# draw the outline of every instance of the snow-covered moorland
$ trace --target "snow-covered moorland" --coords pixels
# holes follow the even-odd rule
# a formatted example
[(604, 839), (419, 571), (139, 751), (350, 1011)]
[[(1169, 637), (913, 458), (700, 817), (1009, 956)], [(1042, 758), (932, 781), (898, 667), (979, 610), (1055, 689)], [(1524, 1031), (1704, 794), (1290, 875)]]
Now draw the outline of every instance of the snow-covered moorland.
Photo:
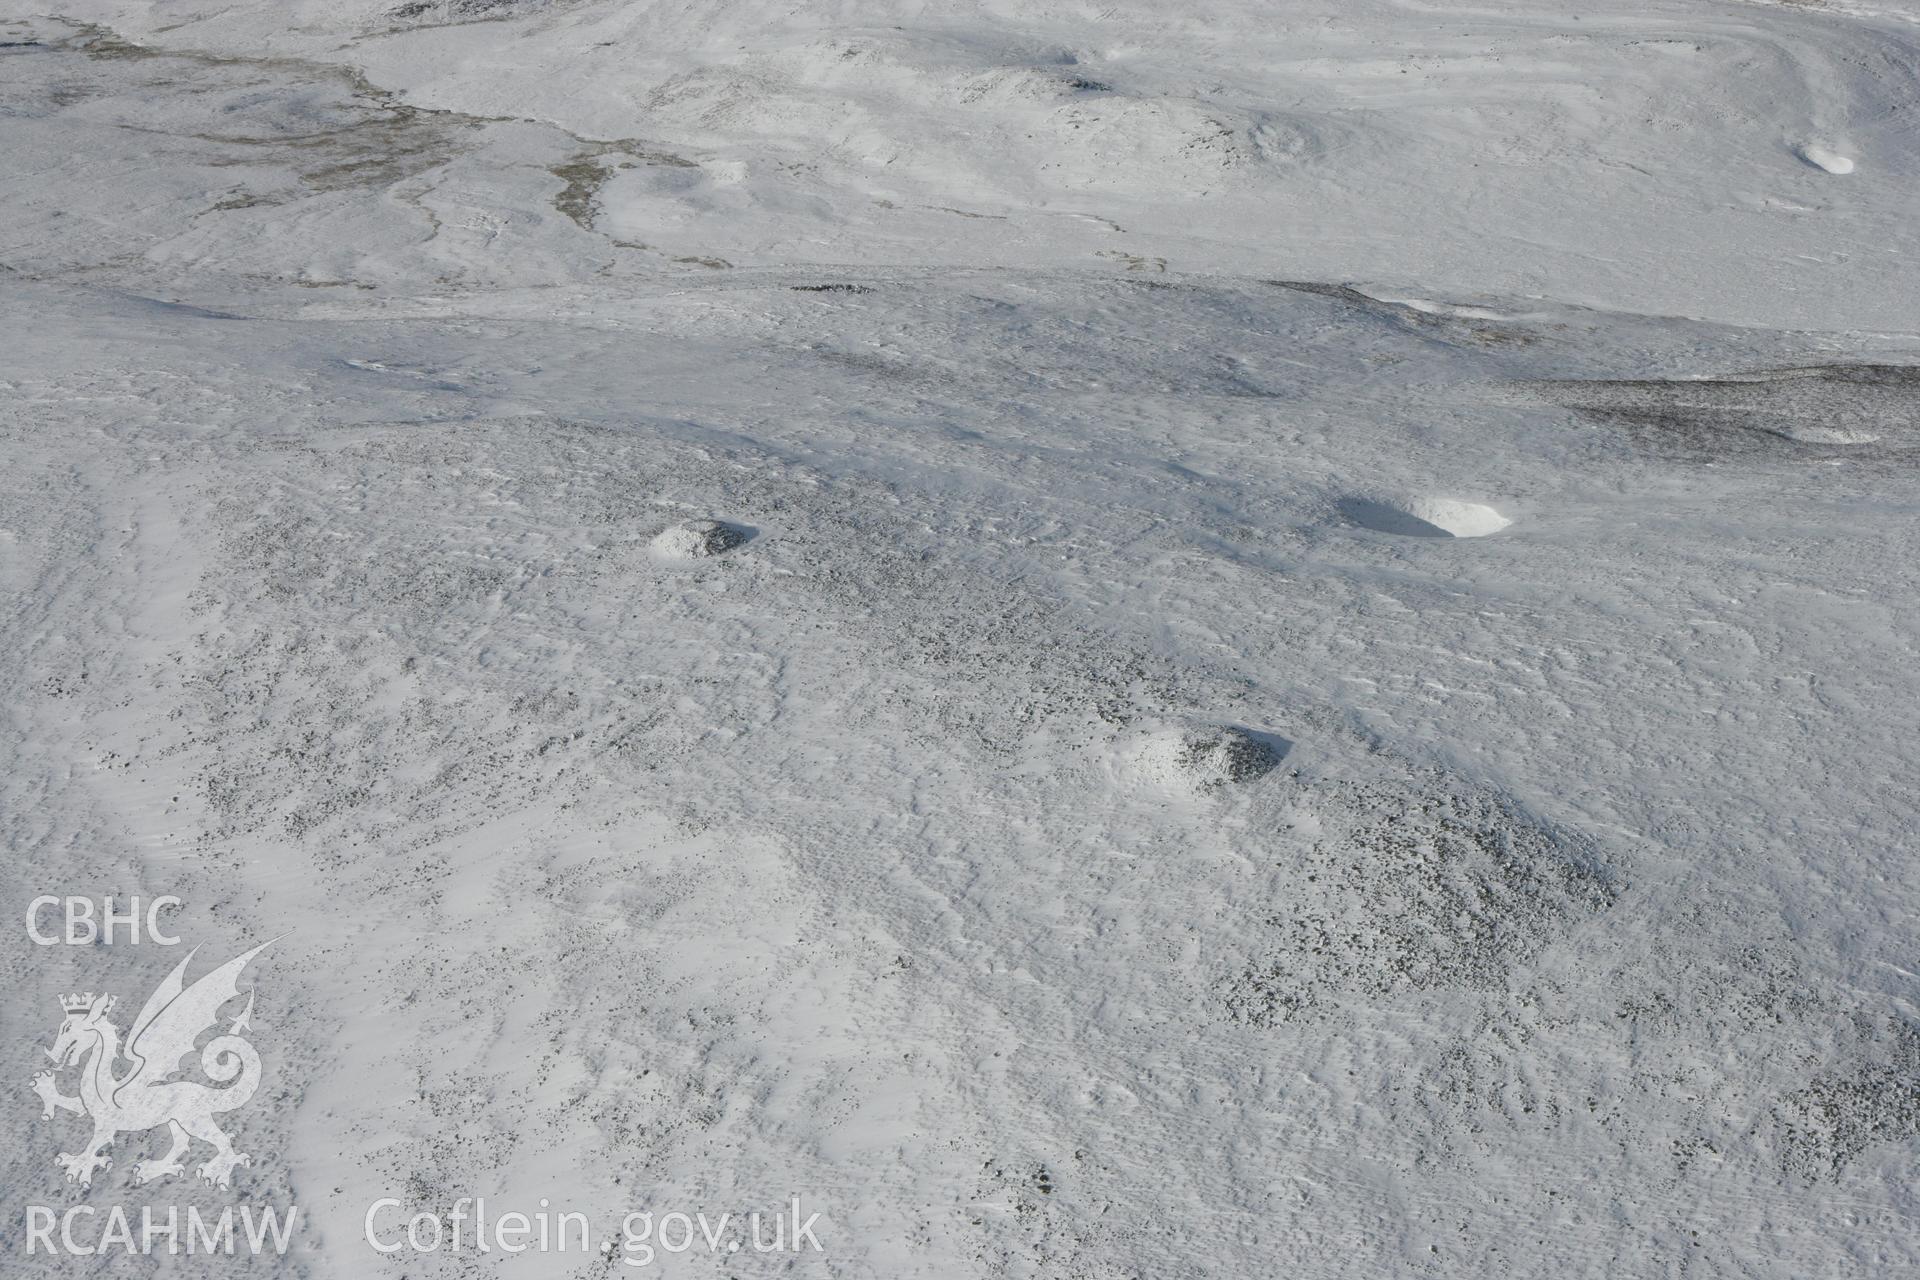
[[(1901, 1277), (1920, 1267), (1920, 885), (1913, 876), (1920, 531), (1920, 3), (1695, 0), (904, 4), (609, 0), (0, 0), (0, 882), (5, 888), (0, 1246), (29, 1275), (1112, 1277)], [(194, 975), (275, 936), (241, 984), (262, 1084), (222, 1125), (251, 1161), (219, 1179), (158, 1172), (165, 1133), (121, 1131), (87, 1181), (69, 1177), (87, 1121), (35, 1096), (74, 993), (114, 993), (117, 1035), (194, 945)], [(33, 1210), (298, 1205), (292, 1247), (234, 1257), (37, 1247)], [(379, 1250), (366, 1215), (391, 1197), (380, 1239), (478, 1196), (495, 1212), (577, 1209), (614, 1252)], [(625, 1215), (768, 1213), (799, 1198), (821, 1249), (621, 1248)], [(35, 898), (163, 896), (182, 947), (38, 945)]]

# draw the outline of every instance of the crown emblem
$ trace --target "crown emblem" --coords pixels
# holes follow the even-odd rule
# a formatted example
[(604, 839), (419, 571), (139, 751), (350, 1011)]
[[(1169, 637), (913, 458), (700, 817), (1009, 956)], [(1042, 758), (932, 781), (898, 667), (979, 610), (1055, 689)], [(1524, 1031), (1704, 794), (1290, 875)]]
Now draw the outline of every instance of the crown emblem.
[(61, 1005), (64, 1011), (68, 1013), (84, 1012), (90, 1008), (95, 997), (91, 991), (84, 994), (71, 994), (61, 997)]

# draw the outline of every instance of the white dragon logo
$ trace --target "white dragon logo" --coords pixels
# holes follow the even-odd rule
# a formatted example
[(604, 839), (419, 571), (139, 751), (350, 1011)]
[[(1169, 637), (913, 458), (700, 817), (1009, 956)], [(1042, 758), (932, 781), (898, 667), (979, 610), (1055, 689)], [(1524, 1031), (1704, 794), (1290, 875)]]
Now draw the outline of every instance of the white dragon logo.
[[(227, 1187), (234, 1167), (252, 1163), (249, 1155), (238, 1153), (212, 1117), (238, 1109), (253, 1097), (261, 1079), (260, 1058), (240, 1032), (248, 1028), (254, 1000), (250, 990), (246, 1008), (200, 1050), (201, 1069), (222, 1088), (178, 1078), (180, 1063), (203, 1033), (217, 1027), (219, 1008), (239, 995), (237, 980), (247, 964), (272, 941), (251, 949), (185, 987), (182, 980), (194, 953), (190, 953), (153, 992), (133, 1022), (123, 1050), (116, 1025), (107, 1018), (116, 1001), (111, 995), (70, 995), (60, 1000), (66, 1016), (48, 1054), (63, 1070), (78, 1063), (82, 1072), (77, 1096), (59, 1093), (53, 1071), (39, 1072), (32, 1084), (50, 1118), (56, 1109), (90, 1117), (95, 1130), (85, 1151), (56, 1157), (70, 1180), (89, 1186), (96, 1171), (113, 1163), (103, 1152), (121, 1132), (140, 1132), (166, 1124), (172, 1145), (161, 1159), (135, 1162), (132, 1172), (140, 1184), (180, 1173), (192, 1137), (209, 1143), (215, 1152), (196, 1172), (215, 1186)], [(123, 1057), (133, 1065), (123, 1074), (115, 1075), (115, 1064)]]

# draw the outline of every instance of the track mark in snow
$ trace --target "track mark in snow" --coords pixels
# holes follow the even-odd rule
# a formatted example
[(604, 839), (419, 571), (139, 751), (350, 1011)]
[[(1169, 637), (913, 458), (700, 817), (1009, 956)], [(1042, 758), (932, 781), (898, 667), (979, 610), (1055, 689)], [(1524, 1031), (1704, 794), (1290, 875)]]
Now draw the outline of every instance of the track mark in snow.
[(853, 283), (837, 282), (835, 283), (803, 284), (793, 284), (786, 287), (791, 291), (797, 292), (818, 293), (866, 294), (874, 291), (871, 286)]

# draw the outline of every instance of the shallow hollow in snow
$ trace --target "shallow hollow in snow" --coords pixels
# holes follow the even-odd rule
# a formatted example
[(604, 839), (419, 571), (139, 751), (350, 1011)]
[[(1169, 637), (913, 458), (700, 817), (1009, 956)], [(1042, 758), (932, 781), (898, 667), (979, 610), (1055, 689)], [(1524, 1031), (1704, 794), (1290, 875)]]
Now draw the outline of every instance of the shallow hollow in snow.
[(1817, 144), (1805, 144), (1797, 150), (1804, 163), (1833, 175), (1845, 175), (1854, 172), (1856, 162), (1850, 157), (1829, 147)]
[(1362, 498), (1346, 498), (1338, 504), (1341, 513), (1353, 523), (1378, 532), (1410, 537), (1467, 538), (1486, 536), (1507, 528), (1513, 522), (1493, 507), (1480, 503), (1450, 498), (1420, 498), (1403, 501), (1384, 501)]
[(713, 519), (698, 519), (679, 522), (668, 527), (653, 538), (649, 544), (656, 555), (669, 559), (690, 559), (716, 556), (735, 549), (750, 539), (752, 532), (744, 527)]
[(1277, 735), (1229, 725), (1190, 724), (1152, 726), (1134, 751), (1137, 775), (1149, 782), (1203, 795), (1215, 793), (1226, 787), (1255, 781), (1275, 769), (1293, 745)]

